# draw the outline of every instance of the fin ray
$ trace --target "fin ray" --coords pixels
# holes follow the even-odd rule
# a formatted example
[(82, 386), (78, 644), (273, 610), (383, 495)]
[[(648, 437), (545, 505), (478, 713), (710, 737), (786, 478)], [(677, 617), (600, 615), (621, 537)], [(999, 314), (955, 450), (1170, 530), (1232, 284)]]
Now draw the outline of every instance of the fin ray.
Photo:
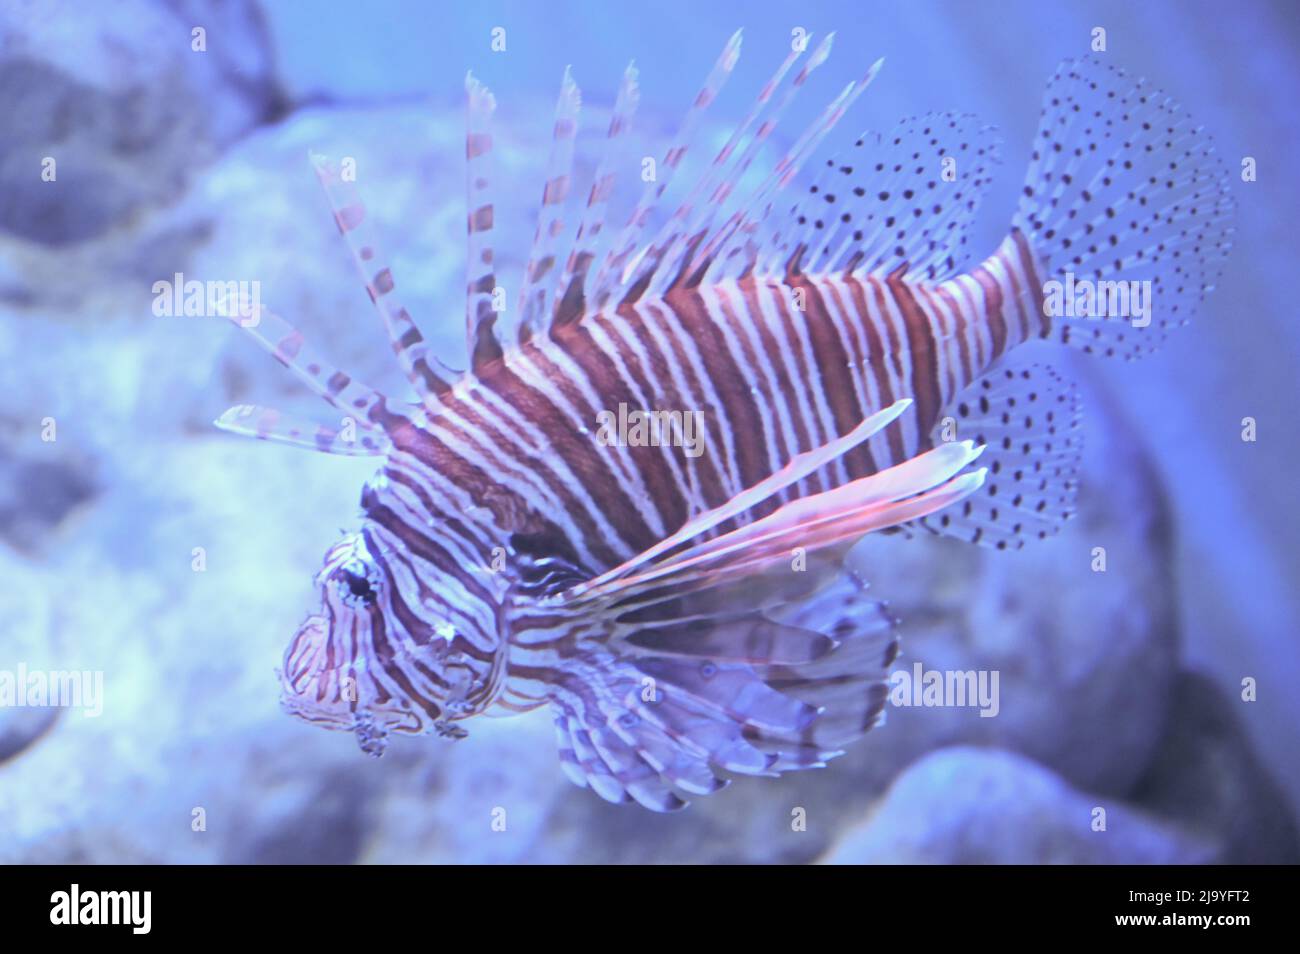
[(313, 167), (331, 205), (337, 227), (347, 243), (355, 266), (373, 305), (382, 318), (392, 347), (404, 374), (422, 401), (434, 402), (449, 389), (455, 374), (433, 356), (418, 325), (396, 296), (393, 274), (379, 248), (373, 227), (355, 186), (344, 178), (337, 164), (322, 155), (314, 153), (310, 156)]
[(629, 129), (639, 102), (638, 75), (634, 65), (630, 64), (625, 71), (607, 131), (605, 147), (591, 186), (586, 207), (569, 257), (557, 288), (551, 328), (561, 326), (582, 317), (586, 304), (586, 287), (592, 264), (597, 258), (615, 178), (613, 170), (619, 148)]
[(369, 429), (382, 428), (382, 419), (394, 414), (385, 395), (327, 362), (308, 342), (302, 333), (264, 305), (259, 305), (256, 312), (243, 317), (233, 311), (229, 312), (231, 321), (246, 332), (281, 364), (290, 370), (315, 393), (337, 409), (355, 418), (359, 426)]
[(519, 296), (520, 305), (519, 340), (526, 341), (539, 329), (544, 318), (549, 313), (548, 290), (553, 283), (556, 264), (556, 247), (564, 227), (564, 209), (571, 190), (574, 146), (582, 96), (572, 77), (570, 69), (566, 67), (555, 112), (551, 150), (534, 238)]
[(495, 223), (495, 208), (492, 195), (492, 162), (493, 137), (490, 123), (497, 104), (490, 91), (470, 74), (466, 76), (467, 110), (466, 171), (467, 235), (466, 345), (472, 368), (476, 371), (501, 357), (502, 345), (496, 328), (497, 314), (494, 307), (497, 285), (491, 236)]
[(641, 236), (656, 205), (667, 189), (693, 141), (696, 128), (705, 111), (712, 103), (731, 74), (740, 55), (741, 31), (737, 31), (729, 40), (687, 113), (673, 143), (660, 163), (655, 178), (646, 182), (641, 197), (611, 250), (598, 271), (591, 297), (597, 309), (603, 307), (615, 294), (623, 292), (629, 264), (645, 256), (649, 246), (638, 248)]
[(817, 121), (806, 129), (776, 165), (765, 181), (748, 197), (743, 208), (732, 216), (696, 253), (690, 267), (693, 281), (720, 280), (725, 277), (737, 277), (754, 271), (762, 246), (754, 237), (771, 214), (777, 193), (783, 190), (795, 179), (807, 160), (857, 99), (872, 83), (883, 65), (883, 60), (877, 60), (860, 79), (849, 83), (833, 101), (824, 108)]
[(242, 404), (231, 407), (214, 422), (215, 426), (231, 433), (341, 456), (384, 456), (392, 445), (384, 435), (363, 431), (350, 437), (346, 431), (346, 420), (341, 428), (334, 428), (296, 419), (277, 410), (257, 405)]

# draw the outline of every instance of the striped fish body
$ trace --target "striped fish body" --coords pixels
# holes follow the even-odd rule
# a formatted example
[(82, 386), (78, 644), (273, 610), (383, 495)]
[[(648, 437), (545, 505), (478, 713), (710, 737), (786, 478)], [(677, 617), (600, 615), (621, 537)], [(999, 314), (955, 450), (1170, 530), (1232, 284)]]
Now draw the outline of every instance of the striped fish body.
[[(1018, 211), (1003, 243), (980, 262), (965, 255), (966, 234), (997, 159), (997, 140), (970, 115), (936, 114), (904, 120), (887, 134), (861, 136), (848, 156), (830, 161), (786, 215), (770, 215), (778, 195), (880, 67), (845, 89), (731, 214), (733, 191), (791, 99), (830, 51), (827, 37), (783, 88), (801, 49), (791, 52), (695, 187), (653, 238), (645, 230), (707, 109), (739, 56), (739, 34), (725, 48), (627, 225), (613, 238), (603, 232), (616, 149), (636, 106), (636, 71), (627, 70), (609, 128), (610, 153), (598, 168), (569, 256), (559, 254), (580, 96), (567, 71), (556, 110), (555, 139), (513, 341), (502, 338), (490, 235), (491, 94), (469, 80), (467, 343), (472, 369), (453, 373), (436, 360), (397, 294), (355, 193), (323, 158), (316, 165), (360, 274), (420, 403), (403, 406), (332, 366), (294, 329), (264, 309), (239, 323), (362, 433), (301, 424), (269, 408), (235, 407), (217, 423), (227, 429), (335, 453), (382, 456), (384, 465), (362, 492), (363, 525), (329, 550), (317, 579), (322, 601), (290, 641), (281, 675), (285, 708), (309, 722), (353, 732), (364, 751), (381, 754), (391, 731), (463, 738), (467, 718), (550, 706), (564, 772), (605, 799), (666, 811), (723, 787), (727, 775), (768, 775), (822, 765), (882, 718), (886, 671), (898, 649), (894, 619), (841, 564), (846, 549), (867, 532), (920, 528), (1004, 550), (1056, 532), (1072, 511), (1078, 451), (1074, 392), (1050, 367), (1016, 358), (1019, 344), (1045, 338), (1105, 356), (1140, 357), (1186, 319), (1210, 289), (1230, 245), (1232, 203), (1213, 146), (1168, 97), (1103, 62), (1064, 63), (1051, 81)], [(1160, 309), (1141, 323), (1052, 307), (1049, 286), (1084, 282), (1143, 285)], [(678, 423), (665, 440), (621, 431), (628, 412)]]
[[(789, 459), (844, 436), (865, 418), (901, 399), (912, 399), (915, 410), (818, 471), (705, 535), (712, 536), (774, 512), (782, 504), (875, 474), (933, 447), (940, 413), (1016, 343), (1047, 334), (1027, 243), (1017, 234), (970, 273), (939, 283), (910, 282), (904, 276), (744, 278), (717, 285), (680, 290), (585, 317), (548, 337), (531, 339), (465, 380), (445, 400), (442, 421), (394, 441), (408, 464), (388, 466), (388, 486), (454, 480), (501, 535), (484, 538), (466, 565), (486, 565), (490, 546), (523, 558), (531, 571), (511, 583), (532, 595), (601, 573), (681, 529), (691, 517), (721, 505), (771, 475)], [(569, 658), (606, 636), (597, 623), (526, 612), (509, 633), (500, 633), (505, 672), (499, 705), (510, 712), (542, 705)], [(701, 412), (704, 452), (694, 459), (673, 443), (603, 446), (596, 440), (598, 415), (619, 407)], [(391, 523), (394, 508), (369, 491), (362, 506), (379, 523)], [(442, 526), (455, 515), (425, 510), (424, 523)]]
[[(933, 430), (957, 396), (1016, 344), (1049, 333), (1027, 243), (1017, 234), (971, 272), (940, 283), (911, 282), (904, 276), (795, 276), (762, 280), (751, 277), (685, 290), (590, 315), (544, 339), (530, 341), (477, 374), (474, 386), (458, 388), (451, 416), (480, 428), (481, 438), (518, 463), (516, 513), (541, 500), (553, 502), (531, 517), (546, 548), (595, 574), (678, 530), (693, 515), (719, 505), (776, 471), (786, 461), (847, 433), (867, 416), (904, 398), (914, 400), (916, 410), (798, 485), (789, 487), (749, 514), (751, 520), (807, 492), (819, 492), (892, 466), (934, 446)], [(693, 459), (677, 444), (605, 447), (597, 441), (597, 415), (618, 407), (700, 413), (705, 451)], [(444, 472), (463, 472), (480, 484), (484, 475), (464, 462), (433, 465)]]

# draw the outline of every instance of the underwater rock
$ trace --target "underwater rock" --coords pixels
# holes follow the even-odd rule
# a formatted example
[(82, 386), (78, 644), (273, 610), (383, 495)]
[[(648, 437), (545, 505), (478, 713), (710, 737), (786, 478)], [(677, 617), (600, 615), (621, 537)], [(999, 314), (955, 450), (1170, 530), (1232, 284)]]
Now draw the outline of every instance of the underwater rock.
[(1176, 820), (1185, 826), (1215, 840), (1219, 864), (1295, 864), (1300, 862), (1300, 836), (1285, 793), (1259, 758), (1233, 706), (1247, 704), (1222, 691), (1205, 675), (1186, 671), (1179, 676), (1160, 748), (1130, 796), (1139, 806)]
[[(178, 197), (191, 177), (227, 143), (277, 112), (279, 100), (270, 69), (271, 55), (258, 4), (245, 0), (220, 5), (142, 0), (105, 4), (14, 1), (0, 9), (0, 122), (6, 147), (0, 167), (0, 231), (46, 246), (62, 247), (101, 235), (142, 208)], [(196, 50), (195, 28), (204, 29), (203, 50)]]
[(47, 593), (52, 581), (49, 576), (16, 555), (0, 548), (0, 577), (5, 580), (0, 589), (0, 617), (6, 621), (0, 639), (0, 680), (6, 680), (15, 697), (0, 704), (0, 779), (6, 770), (6, 765), (20, 759), (46, 739), (60, 718), (61, 710), (21, 705), (18, 695), (22, 690), (19, 680), (22, 670), (52, 668), (58, 657), (55, 651), (55, 618)]
[(0, 708), (0, 763), (13, 759), (40, 740), (43, 735), (52, 728), (59, 716), (58, 709), (18, 709)]
[[(46, 547), (55, 531), (76, 511), (92, 499), (97, 490), (88, 462), (64, 445), (44, 454), (37, 452), (16, 453), (11, 446), (0, 448), (0, 539), (21, 552), (34, 553)], [(18, 426), (6, 427), (14, 422), (0, 420), (0, 431), (18, 431)], [(31, 431), (33, 438), (28, 445), (38, 448), (42, 446)]]
[(258, 785), (263, 796), (253, 813), (247, 805), (239, 805), (240, 816), (229, 826), (232, 835), (223, 848), (223, 863), (244, 864), (347, 864), (357, 862), (365, 836), (368, 782), (366, 776), (347, 771), (341, 765), (332, 773), (314, 772), (299, 778), (281, 778), (278, 784)]
[[(1016, 863), (1091, 864), (1191, 864), (1212, 861), (1212, 847), (1189, 832), (1115, 800), (1077, 791), (1050, 771), (1021, 756), (999, 750), (958, 747), (932, 753), (910, 767), (892, 785), (862, 824), (849, 830), (820, 861), (830, 864), (987, 864)], [(1104, 809), (1105, 830), (1096, 830), (1097, 809)]]

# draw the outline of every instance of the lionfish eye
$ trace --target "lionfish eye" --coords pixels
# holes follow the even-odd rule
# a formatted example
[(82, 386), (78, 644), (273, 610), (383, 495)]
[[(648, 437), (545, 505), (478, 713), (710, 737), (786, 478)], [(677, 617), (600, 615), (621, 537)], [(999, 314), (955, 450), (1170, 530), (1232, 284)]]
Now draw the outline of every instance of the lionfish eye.
[(370, 582), (366, 577), (358, 575), (350, 571), (345, 571), (345, 580), (349, 588), (351, 593), (355, 596), (369, 600), (373, 599), (374, 593)]
[(368, 567), (357, 563), (352, 563), (339, 568), (335, 577), (336, 582), (340, 584), (344, 601), (352, 605), (371, 606), (377, 598), (376, 582)]

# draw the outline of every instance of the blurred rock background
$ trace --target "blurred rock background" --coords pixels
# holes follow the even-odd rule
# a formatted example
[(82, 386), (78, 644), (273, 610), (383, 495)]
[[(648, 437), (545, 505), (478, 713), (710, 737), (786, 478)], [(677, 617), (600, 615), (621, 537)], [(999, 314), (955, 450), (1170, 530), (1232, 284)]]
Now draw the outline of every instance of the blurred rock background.
[[(416, 1), (339, 6), (150, 0), (117, 3), (0, 3), (0, 570), (0, 666), (105, 671), (104, 714), (0, 708), (0, 861), (339, 862), (1187, 862), (1300, 860), (1294, 820), (1300, 787), (1296, 576), (1300, 574), (1300, 522), (1289, 485), (1297, 447), (1295, 368), (1300, 337), (1281, 290), (1295, 250), (1281, 211), (1300, 204), (1283, 164), (1298, 144), (1279, 97), (1296, 82), (1297, 28), (1283, 3), (1246, 2), (1228, 22), (1199, 6), (1081, 4), (1064, 13), (1008, 2), (994, 18), (959, 3), (911, 4), (864, 14), (848, 3), (809, 4), (799, 24), (770, 2), (737, 13), (669, 4), (624, 21), (592, 3), (433, 9)], [(357, 159), (358, 178), (406, 298), (450, 362), (459, 364), (463, 274), (463, 74), (471, 66), (499, 95), (500, 211), (517, 240), (498, 249), (508, 269), (526, 253), (549, 135), (550, 100), (569, 61), (587, 97), (584, 144), (596, 143), (624, 61), (637, 57), (645, 96), (636, 131), (657, 152), (728, 33), (743, 23), (747, 52), (714, 116), (736, 118), (784, 50), (792, 27), (839, 30), (836, 54), (784, 127), (796, 131), (839, 86), (884, 52), (887, 68), (835, 141), (929, 108), (971, 109), (1004, 128), (1006, 165), (981, 218), (991, 248), (1009, 217), (1044, 81), (1059, 58), (1084, 52), (1091, 27), (1105, 25), (1116, 60), (1159, 78), (1214, 130), (1226, 156), (1255, 155), (1261, 181), (1241, 187), (1238, 245), (1220, 290), (1194, 325), (1155, 359), (1114, 369), (1052, 353), (1085, 388), (1087, 452), (1080, 516), (1060, 538), (1019, 554), (994, 554), (938, 539), (872, 538), (854, 554), (860, 570), (904, 621), (902, 668), (999, 670), (1001, 714), (983, 720), (975, 709), (892, 709), (887, 725), (825, 770), (772, 781), (744, 780), (672, 817), (607, 805), (563, 780), (546, 714), (475, 723), (466, 742), (399, 739), (379, 762), (361, 756), (350, 736), (314, 731), (280, 713), (274, 667), (309, 601), (318, 556), (355, 517), (357, 493), (374, 466), (223, 436), (209, 422), (230, 404), (250, 400), (322, 415), (280, 367), (219, 319), (154, 318), (152, 282), (173, 277), (261, 281), (263, 300), (301, 326), (343, 367), (396, 394), (402, 382), (305, 159), (309, 148)], [(1241, 417), (1259, 419), (1259, 442), (1240, 441)], [(1090, 571), (1092, 547), (1107, 547), (1108, 572)], [(489, 50), (492, 27), (506, 27), (507, 52)], [(1245, 677), (1259, 680), (1259, 702), (1241, 700)], [(40, 180), (44, 158), (57, 159), (57, 181)], [(493, 809), (506, 809), (506, 832), (491, 831)], [(45, 418), (56, 421), (57, 441), (40, 440)], [(204, 548), (206, 571), (193, 572), (193, 548)]]

